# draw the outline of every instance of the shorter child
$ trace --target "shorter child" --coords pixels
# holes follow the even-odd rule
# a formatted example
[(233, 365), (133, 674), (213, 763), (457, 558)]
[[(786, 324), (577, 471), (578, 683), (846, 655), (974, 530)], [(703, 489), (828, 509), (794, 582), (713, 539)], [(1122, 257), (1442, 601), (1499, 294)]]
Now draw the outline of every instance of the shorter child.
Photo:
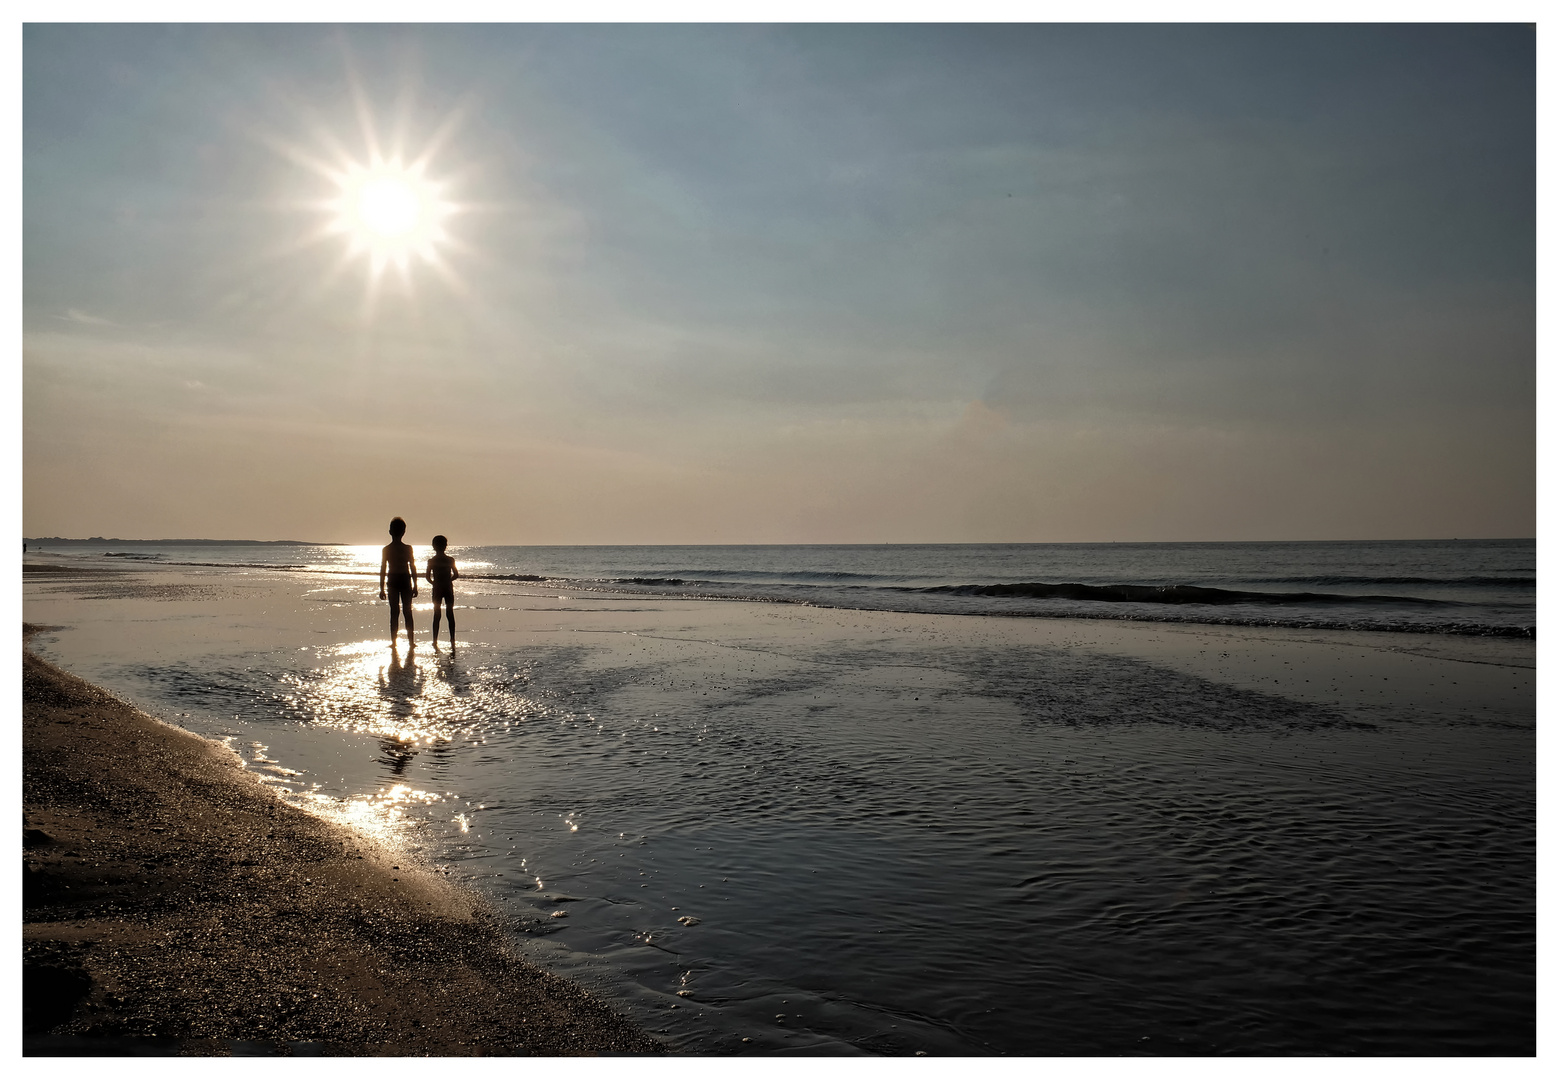
[(447, 538), (438, 534), (431, 540), (436, 553), (428, 558), (425, 576), (432, 586), (433, 614), (433, 638), (436, 649), (438, 640), (440, 617), (440, 601), (444, 603), (448, 620), (451, 649), (455, 648), (455, 620), (453, 610), (453, 581), (460, 576), (453, 557), (446, 554)]

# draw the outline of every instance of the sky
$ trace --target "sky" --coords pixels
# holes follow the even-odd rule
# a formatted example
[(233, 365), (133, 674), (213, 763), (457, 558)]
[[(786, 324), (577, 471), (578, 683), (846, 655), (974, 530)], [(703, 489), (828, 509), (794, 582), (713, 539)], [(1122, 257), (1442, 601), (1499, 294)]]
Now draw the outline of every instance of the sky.
[(200, 537), (376, 542), (391, 515), (460, 544), (1019, 542), (1499, 537), (1535, 535), (1535, 32), (1520, 25), (932, 25), (164, 26), (30, 24), (23, 29), (23, 530), (27, 536)]

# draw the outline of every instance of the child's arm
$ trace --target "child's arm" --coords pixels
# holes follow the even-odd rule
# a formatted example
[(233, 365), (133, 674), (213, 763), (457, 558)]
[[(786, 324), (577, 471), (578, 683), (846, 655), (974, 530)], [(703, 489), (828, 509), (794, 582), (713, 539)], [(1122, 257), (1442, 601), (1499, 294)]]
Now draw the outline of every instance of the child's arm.
[(460, 575), (454, 560), (452, 556), (450, 558), (451, 581), (459, 579)]
[(405, 564), (409, 574), (411, 590), (411, 596), (415, 599), (418, 595), (418, 576), (415, 564), (414, 552), (410, 545), (406, 545)]
[(384, 600), (386, 596), (385, 589), (385, 583), (387, 567), (389, 556), (389, 550), (387, 546), (382, 552), (379, 582), (379, 598)]
[(433, 580), (432, 575), (432, 570), (433, 556), (430, 556), (427, 562), (425, 572), (423, 577), (431, 584)]

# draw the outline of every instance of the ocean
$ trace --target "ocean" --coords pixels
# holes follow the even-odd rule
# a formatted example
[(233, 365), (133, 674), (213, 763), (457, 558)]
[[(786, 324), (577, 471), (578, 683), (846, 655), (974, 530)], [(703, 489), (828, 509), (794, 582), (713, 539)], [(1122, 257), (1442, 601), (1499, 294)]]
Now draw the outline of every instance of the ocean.
[[(675, 597), (753, 600), (901, 612), (1072, 617), (1535, 637), (1536, 553), (1533, 540), (1442, 541), (1052, 544), (478, 547), (454, 548), (466, 579), (547, 582), (561, 587)], [(175, 565), (279, 567), (337, 573), (377, 572), (378, 549), (340, 545), (101, 542), (52, 543), (56, 551), (101, 550), (114, 559)], [(432, 547), (416, 545), (420, 565)]]
[[(1375, 543), (690, 547), (458, 547), (459, 649), (433, 648), (420, 606), (417, 650), (389, 649), (374, 546), (45, 541), (23, 564), (61, 570), (26, 575), (25, 617), (54, 628), (37, 640), (40, 654), (175, 723), (226, 742), (288, 800), (386, 836), (495, 901), (520, 951), (591, 988), (681, 1051), (735, 1054), (1531, 1054), (1535, 1045), (1535, 543), (1516, 540)], [(76, 579), (69, 568), (123, 571)]]

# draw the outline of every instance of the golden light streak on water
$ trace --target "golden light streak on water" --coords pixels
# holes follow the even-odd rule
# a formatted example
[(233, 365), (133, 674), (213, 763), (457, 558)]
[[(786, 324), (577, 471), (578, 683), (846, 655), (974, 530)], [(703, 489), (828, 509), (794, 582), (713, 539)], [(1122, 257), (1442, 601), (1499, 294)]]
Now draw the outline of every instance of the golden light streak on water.
[(335, 660), (325, 668), (320, 679), (308, 687), (315, 722), (336, 728), (376, 736), (409, 749), (472, 736), (475, 719), (470, 713), (472, 701), (460, 680), (460, 671), (435, 654), (425, 662), (414, 649), (390, 649), (383, 637), (336, 646), (330, 652)]
[(394, 840), (423, 821), (422, 817), (408, 817), (407, 808), (430, 805), (444, 800), (444, 795), (397, 784), (374, 793), (356, 795), (338, 799), (317, 790), (290, 793), (293, 804), (318, 816), (352, 828), (384, 841)]

